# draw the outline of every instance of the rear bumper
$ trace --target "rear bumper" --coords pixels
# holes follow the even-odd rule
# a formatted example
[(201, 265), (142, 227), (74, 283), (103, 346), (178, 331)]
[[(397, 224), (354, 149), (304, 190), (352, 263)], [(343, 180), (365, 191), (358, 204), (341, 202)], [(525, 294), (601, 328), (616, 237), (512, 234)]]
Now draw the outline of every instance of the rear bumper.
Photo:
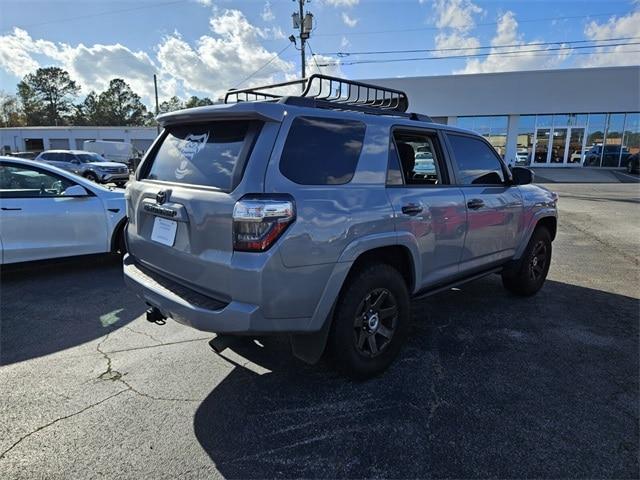
[(125, 255), (123, 262), (125, 282), (148, 304), (159, 309), (166, 317), (199, 330), (218, 333), (249, 334), (282, 333), (304, 333), (309, 331), (310, 318), (265, 318), (259, 306), (235, 301), (227, 303), (205, 296), (173, 281), (148, 270), (136, 263), (131, 255)]

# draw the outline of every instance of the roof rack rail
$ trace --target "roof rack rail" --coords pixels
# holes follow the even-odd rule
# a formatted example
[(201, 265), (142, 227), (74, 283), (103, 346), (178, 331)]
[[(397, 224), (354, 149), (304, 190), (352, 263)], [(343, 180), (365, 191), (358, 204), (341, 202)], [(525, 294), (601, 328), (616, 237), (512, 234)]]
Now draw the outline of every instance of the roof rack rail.
[[(301, 103), (299, 102), (287, 102), (287, 97), (303, 97), (313, 101), (319, 106), (330, 108), (339, 108), (372, 111), (372, 113), (405, 113), (408, 107), (408, 98), (405, 92), (399, 90), (321, 74), (314, 74), (307, 78), (275, 84), (238, 90), (234, 89), (228, 91), (225, 96), (225, 103), (260, 101), (283, 101), (287, 103)], [(300, 95), (290, 94), (291, 87), (299, 85), (304, 89)], [(284, 94), (275, 93), (279, 88)]]

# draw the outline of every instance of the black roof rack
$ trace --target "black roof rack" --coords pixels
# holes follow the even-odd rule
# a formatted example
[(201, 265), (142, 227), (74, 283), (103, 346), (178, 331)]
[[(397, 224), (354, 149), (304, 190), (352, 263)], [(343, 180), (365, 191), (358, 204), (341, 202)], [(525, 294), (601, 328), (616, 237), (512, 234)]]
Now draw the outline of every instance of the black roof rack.
[[(321, 74), (314, 74), (307, 78), (264, 86), (228, 91), (225, 96), (225, 103), (261, 101), (276, 101), (288, 104), (326, 108), (362, 111), (369, 113), (405, 116), (414, 120), (431, 121), (428, 116), (411, 113), (406, 113), (408, 106), (408, 98), (405, 92), (399, 90)], [(299, 95), (291, 94), (292, 87), (300, 86), (303, 90)]]

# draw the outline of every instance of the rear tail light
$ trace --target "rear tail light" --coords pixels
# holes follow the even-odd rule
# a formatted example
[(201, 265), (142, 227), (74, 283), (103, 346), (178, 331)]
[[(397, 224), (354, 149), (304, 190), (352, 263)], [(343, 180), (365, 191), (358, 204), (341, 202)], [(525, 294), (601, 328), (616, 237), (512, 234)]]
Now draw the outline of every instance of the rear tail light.
[(295, 213), (293, 201), (288, 199), (270, 198), (247, 198), (239, 201), (235, 204), (233, 214), (233, 238), (234, 250), (239, 251), (261, 252), (269, 249), (272, 245), (295, 219)]

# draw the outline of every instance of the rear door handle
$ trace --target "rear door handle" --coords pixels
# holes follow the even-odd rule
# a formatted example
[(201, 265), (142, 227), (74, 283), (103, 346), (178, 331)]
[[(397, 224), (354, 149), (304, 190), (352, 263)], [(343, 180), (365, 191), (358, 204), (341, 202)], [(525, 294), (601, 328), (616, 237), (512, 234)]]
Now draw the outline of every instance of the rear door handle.
[(402, 206), (402, 212), (407, 215), (416, 215), (422, 212), (424, 208), (420, 205), (416, 204), (409, 204), (407, 205)]
[(467, 207), (470, 209), (479, 209), (485, 206), (485, 204), (483, 200), (479, 199), (472, 199), (467, 203)]
[(18, 207), (14, 208), (10, 207), (0, 207), (1, 210), (4, 211), (18, 211), (22, 210), (22, 209)]

